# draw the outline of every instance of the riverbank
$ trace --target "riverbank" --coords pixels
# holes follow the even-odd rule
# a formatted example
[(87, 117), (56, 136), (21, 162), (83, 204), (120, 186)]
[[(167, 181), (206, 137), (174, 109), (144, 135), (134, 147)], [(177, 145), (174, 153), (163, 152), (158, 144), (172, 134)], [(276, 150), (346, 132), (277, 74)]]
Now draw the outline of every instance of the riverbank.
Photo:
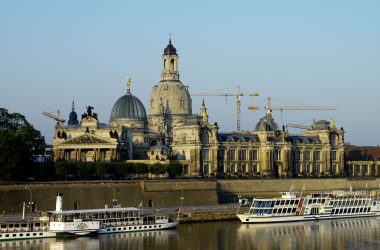
[[(122, 206), (129, 206), (136, 207), (142, 202), (143, 206), (152, 208), (167, 207), (179, 207), (182, 203), (182, 207), (201, 206), (206, 204), (210, 206), (229, 203), (236, 203), (238, 194), (245, 197), (273, 197), (278, 196), (280, 192), (287, 191), (292, 187), (294, 191), (305, 189), (305, 193), (347, 189), (351, 187), (355, 190), (360, 189), (379, 189), (380, 178), (342, 179), (344, 178), (308, 179), (282, 179), (212, 180), (158, 180), (120, 181), (54, 182), (36, 183), (0, 184), (0, 213), (22, 212), (22, 203), (34, 202), (36, 211), (54, 210), (56, 193), (63, 193), (63, 209), (76, 209), (99, 208), (111, 204), (113, 199), (117, 199)], [(197, 217), (194, 213), (187, 217)]]

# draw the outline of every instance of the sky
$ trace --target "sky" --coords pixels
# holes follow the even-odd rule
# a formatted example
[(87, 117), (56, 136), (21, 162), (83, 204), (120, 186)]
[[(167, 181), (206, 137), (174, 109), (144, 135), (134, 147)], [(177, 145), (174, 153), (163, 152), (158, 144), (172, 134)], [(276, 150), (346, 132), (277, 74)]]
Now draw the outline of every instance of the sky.
[[(64, 0), (28, 1), (1, 0), (0, 5), (0, 107), (22, 114), (44, 135), (48, 143), (52, 143), (55, 121), (43, 116), (42, 111), (54, 112), (59, 110), (64, 118), (68, 119), (73, 99), (79, 116), (84, 112), (87, 105), (92, 105), (98, 114), (100, 122), (108, 123), (112, 107), (116, 100), (126, 92), (125, 75), (132, 78), (132, 93), (143, 102), (148, 112), (148, 102), (153, 86), (159, 82), (162, 64), (161, 57), (170, 35), (179, 56), (180, 78), (183, 84), (189, 86), (190, 93), (205, 92), (219, 92), (236, 93), (239, 84), (243, 93), (259, 92), (259, 97), (242, 96), (241, 128), (246, 131), (253, 131), (256, 123), (266, 114), (264, 110), (253, 112), (248, 110), (248, 105), (265, 106), (269, 95), (273, 105), (337, 105), (337, 109), (332, 111), (274, 111), (273, 116), (278, 125), (291, 123), (310, 126), (314, 120), (335, 118), (337, 128), (343, 127), (345, 131), (345, 142), (357, 145), (379, 145), (380, 101), (380, 1), (338, 1), (269, 1), (165, 1), (88, 1)], [(236, 99), (232, 97), (205, 97), (210, 123), (217, 122), (222, 133), (236, 130)], [(203, 97), (193, 96), (193, 113), (198, 113)], [(299, 129), (290, 133), (302, 133)]]

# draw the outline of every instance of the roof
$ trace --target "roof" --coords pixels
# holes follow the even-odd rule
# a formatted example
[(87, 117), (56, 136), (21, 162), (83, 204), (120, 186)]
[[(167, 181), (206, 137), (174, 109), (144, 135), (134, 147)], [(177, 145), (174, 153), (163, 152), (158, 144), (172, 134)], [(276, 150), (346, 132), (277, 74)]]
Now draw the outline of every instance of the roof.
[(321, 142), (321, 141), (318, 137), (304, 136), (294, 135), (292, 135), (288, 137), (290, 142), (293, 143), (297, 143), (314, 144), (320, 144)]
[(48, 211), (48, 213), (57, 214), (62, 214), (64, 215), (73, 214), (84, 213), (82, 214), (89, 213), (99, 213), (114, 212), (133, 211), (140, 211), (140, 209), (133, 207), (124, 207), (120, 208), (105, 208), (91, 209), (73, 210), (52, 211)]
[(146, 121), (147, 117), (144, 105), (142, 103), (137, 97), (129, 93), (127, 93), (119, 98), (115, 103), (113, 106), (111, 113), (110, 121), (122, 120), (126, 119), (127, 120), (139, 120)]
[(345, 145), (345, 156), (346, 160), (380, 160), (380, 147), (378, 146), (361, 146), (349, 145)]
[(242, 135), (243, 134), (225, 133), (219, 133), (217, 138), (218, 140), (218, 142), (258, 142), (260, 141), (257, 135), (250, 134), (246, 134)]

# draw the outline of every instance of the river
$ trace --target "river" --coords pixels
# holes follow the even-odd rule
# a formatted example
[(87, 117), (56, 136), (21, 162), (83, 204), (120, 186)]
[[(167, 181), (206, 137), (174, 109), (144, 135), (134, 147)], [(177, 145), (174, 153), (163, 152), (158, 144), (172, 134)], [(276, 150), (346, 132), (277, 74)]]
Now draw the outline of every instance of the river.
[(57, 239), (44, 239), (0, 242), (0, 249), (57, 250), (78, 250), (119, 249), (144, 250), (185, 249), (196, 250), (223, 249), (227, 250), (234, 249), (306, 249), (354, 249), (358, 250), (371, 249), (380, 249), (380, 218), (364, 218), (360, 219), (354, 219), (307, 222), (284, 224), (276, 224), (244, 225), (237, 221), (182, 224), (173, 230), (114, 234), (63, 240)]

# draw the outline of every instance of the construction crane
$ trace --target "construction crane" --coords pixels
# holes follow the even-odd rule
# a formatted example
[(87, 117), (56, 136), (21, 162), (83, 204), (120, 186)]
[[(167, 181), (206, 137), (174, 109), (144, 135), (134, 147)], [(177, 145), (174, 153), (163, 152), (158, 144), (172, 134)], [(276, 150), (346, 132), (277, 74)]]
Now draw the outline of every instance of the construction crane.
[(287, 129), (289, 127), (301, 129), (305, 129), (306, 130), (311, 128), (311, 126), (307, 126), (298, 124), (293, 124), (290, 123), (286, 124)]
[(54, 119), (57, 123), (58, 124), (63, 123), (66, 121), (61, 117), (60, 112), (58, 109), (57, 111), (53, 111), (57, 113), (55, 114), (44, 111), (42, 112), (42, 116), (43, 115), (49, 118)]
[(273, 110), (280, 110), (281, 112), (284, 110), (336, 110), (336, 105), (332, 106), (312, 106), (308, 105), (294, 106), (272, 106), (271, 103), (271, 99), (272, 98), (268, 97), (268, 105), (267, 107), (249, 106), (248, 109), (252, 111), (263, 110), (267, 110), (270, 114), (272, 111)]
[(256, 92), (250, 93), (242, 93), (240, 89), (240, 85), (237, 85), (237, 92), (235, 93), (214, 92), (205, 92), (193, 93), (190, 95), (195, 96), (224, 96), (227, 100), (227, 97), (232, 96), (236, 96), (236, 100), (237, 116), (237, 132), (240, 132), (241, 114), (241, 97), (245, 95), (254, 96), (258, 96), (260, 95)]

